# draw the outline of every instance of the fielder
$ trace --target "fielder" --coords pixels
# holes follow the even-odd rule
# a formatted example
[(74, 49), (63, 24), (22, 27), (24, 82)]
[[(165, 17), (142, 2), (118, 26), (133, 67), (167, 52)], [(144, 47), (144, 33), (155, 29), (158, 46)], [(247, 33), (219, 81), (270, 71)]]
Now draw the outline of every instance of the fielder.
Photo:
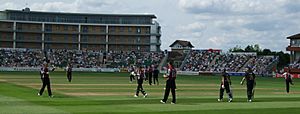
[(173, 65), (173, 61), (169, 61), (168, 63), (168, 67), (166, 75), (163, 76), (165, 77), (167, 81), (166, 82), (166, 88), (165, 90), (164, 97), (160, 102), (164, 104), (165, 104), (168, 98), (170, 92), (171, 90), (172, 96), (172, 100), (171, 104), (175, 104), (176, 102), (176, 92), (175, 94), (176, 84), (175, 82), (176, 78), (176, 70)]
[(48, 64), (46, 63), (44, 63), (43, 71), (41, 72), (43, 75), (43, 83), (42, 87), (39, 92), (38, 95), (39, 96), (41, 96), (43, 93), (46, 86), (47, 86), (48, 93), (49, 97), (53, 97), (51, 90), (50, 81), (49, 75)]
[(66, 68), (67, 74), (67, 78), (70, 83), (72, 79), (72, 64), (71, 66), (70, 62)]
[(286, 92), (289, 93), (290, 88), (290, 84), (293, 85), (292, 76), (290, 73), (290, 69), (288, 69), (288, 71), (283, 74), (284, 78), (285, 78), (286, 86)]
[(143, 68), (141, 66), (139, 69), (138, 67), (137, 73), (137, 77), (136, 75), (137, 79), (137, 81), (138, 87), (137, 85), (136, 95), (135, 93), (134, 97), (138, 97), (139, 95), (140, 90), (144, 96), (145, 99), (148, 95), (144, 90), (143, 87), (143, 82), (145, 78), (145, 72)]

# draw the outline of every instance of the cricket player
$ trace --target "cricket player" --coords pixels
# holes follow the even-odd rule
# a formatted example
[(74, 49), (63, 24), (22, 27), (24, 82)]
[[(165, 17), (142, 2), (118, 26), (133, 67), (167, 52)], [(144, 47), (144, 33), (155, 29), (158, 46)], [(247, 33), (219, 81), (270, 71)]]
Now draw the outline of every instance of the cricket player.
[(153, 72), (153, 80), (154, 84), (158, 83), (156, 84), (159, 85), (158, 77), (159, 73), (159, 71), (157, 67), (158, 66), (155, 66)]
[(143, 82), (146, 77), (145, 76), (145, 72), (143, 68), (141, 67), (140, 66), (137, 70), (137, 76), (136, 74), (137, 80), (137, 84), (138, 84), (137, 88), (136, 93), (134, 96), (134, 97), (138, 97), (139, 96), (139, 92), (143, 92), (142, 93), (144, 96), (145, 99), (148, 95), (144, 90), (143, 87)]
[(46, 86), (47, 86), (48, 93), (49, 97), (53, 97), (51, 90), (50, 82), (49, 73), (48, 67), (48, 63), (44, 63), (43, 71), (41, 72), (43, 75), (43, 83), (42, 87), (39, 92), (38, 95), (39, 96), (41, 96), (43, 93)]
[(255, 77), (256, 79), (256, 77), (251, 68), (249, 67), (246, 73), (245, 74), (245, 75), (240, 83), (242, 86), (245, 80), (247, 81), (247, 92), (248, 102), (252, 102), (254, 95), (254, 88), (256, 84)]
[(176, 95), (175, 91), (176, 85), (175, 81), (176, 79), (176, 70), (173, 65), (173, 61), (169, 61), (168, 63), (168, 67), (167, 72), (164, 76), (165, 77), (167, 81), (166, 82), (166, 88), (165, 90), (164, 97), (160, 102), (164, 104), (165, 104), (168, 98), (170, 92), (171, 90), (172, 96), (172, 100), (171, 104), (175, 104), (176, 102)]
[(151, 64), (148, 69), (148, 75), (149, 85), (152, 85), (152, 81), (153, 73), (153, 68)]
[(289, 70), (282, 75), (284, 76), (286, 83), (286, 92), (289, 93), (290, 85), (290, 84), (293, 85), (292, 79), (292, 75), (290, 73), (290, 69), (287, 69)]
[(129, 70), (130, 74), (130, 83), (134, 82), (132, 81), (135, 80), (135, 76), (136, 74), (134, 66), (131, 66)]
[(44, 66), (43, 64), (40, 70), (40, 77), (43, 84), (43, 74), (44, 70)]
[(223, 97), (224, 91), (225, 89), (227, 94), (228, 94), (229, 98), (228, 102), (232, 102), (233, 101), (233, 97), (231, 89), (230, 90), (231, 80), (229, 74), (227, 73), (225, 69), (224, 69), (221, 77), (221, 81), (220, 94), (218, 101), (223, 101)]
[(67, 74), (67, 78), (70, 83), (72, 79), (72, 66), (70, 62), (66, 68)]

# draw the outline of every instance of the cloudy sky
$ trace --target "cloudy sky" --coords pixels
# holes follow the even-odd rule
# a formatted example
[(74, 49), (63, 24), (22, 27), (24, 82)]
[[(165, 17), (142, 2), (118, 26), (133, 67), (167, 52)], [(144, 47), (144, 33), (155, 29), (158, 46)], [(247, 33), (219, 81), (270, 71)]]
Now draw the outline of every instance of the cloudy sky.
[(258, 44), (263, 48), (267, 48), (278, 51), (280, 50), (285, 51), (285, 47), (290, 43), (285, 37), (295, 34), (300, 33), (300, 0), (0, 0), (0, 10), (11, 9), (21, 9), (27, 6), (32, 10), (39, 11), (71, 12), (92, 13), (148, 13), (155, 14), (158, 18), (159, 23), (162, 27), (162, 49), (169, 49), (169, 45), (176, 39), (182, 39), (191, 41), (194, 46), (198, 49), (209, 48), (218, 48), (227, 51), (228, 49), (237, 45), (244, 47), (250, 44)]

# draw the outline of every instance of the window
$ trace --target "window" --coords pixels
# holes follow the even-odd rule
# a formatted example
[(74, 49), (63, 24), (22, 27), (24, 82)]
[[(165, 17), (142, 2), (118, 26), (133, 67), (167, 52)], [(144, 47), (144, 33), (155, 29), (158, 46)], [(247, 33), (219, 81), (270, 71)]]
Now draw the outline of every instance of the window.
[(132, 28), (130, 27), (128, 27), (128, 32), (132, 32)]
[(92, 26), (93, 32), (96, 32), (97, 28), (96, 26)]
[(146, 33), (149, 34), (150, 32), (150, 28), (146, 28)]
[(6, 24), (7, 28), (10, 29), (13, 27), (9, 24)]
[(139, 43), (140, 43), (141, 38), (139, 36), (137, 39), (138, 44)]
[(78, 41), (76, 35), (73, 35), (72, 38), (73, 38), (73, 42), (77, 42)]
[(52, 31), (52, 27), (50, 25), (46, 25), (45, 27), (45, 31), (47, 31), (51, 32)]
[(38, 25), (36, 25), (35, 29), (39, 31), (41, 30), (41, 27)]
[(64, 37), (65, 42), (66, 41), (68, 41), (68, 36), (66, 34)]
[(82, 32), (87, 33), (88, 31), (88, 27), (87, 26), (83, 26), (83, 28)]
[(110, 32), (115, 32), (115, 27), (111, 27), (110, 30)]
[(73, 26), (72, 29), (73, 31), (77, 31), (77, 27), (75, 26)]
[(67, 31), (68, 31), (68, 26), (66, 25), (64, 25), (64, 30)]
[(22, 30), (22, 24), (18, 24), (17, 26), (17, 30)]
[(137, 28), (137, 33), (141, 33), (141, 28)]
[(56, 25), (56, 30), (59, 31), (60, 27), (59, 25)]
[(119, 30), (120, 28), (120, 32), (124, 32), (124, 27), (120, 27)]

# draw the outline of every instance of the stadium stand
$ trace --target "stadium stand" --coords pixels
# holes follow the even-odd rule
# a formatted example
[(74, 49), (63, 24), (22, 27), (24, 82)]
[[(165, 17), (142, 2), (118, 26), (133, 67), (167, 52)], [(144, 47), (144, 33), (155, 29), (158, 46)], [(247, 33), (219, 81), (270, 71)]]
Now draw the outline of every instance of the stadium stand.
[[(123, 52), (118, 53), (114, 52), (110, 52), (106, 54), (98, 51), (91, 51), (67, 50), (63, 50), (57, 49), (59, 50), (50, 50), (46, 52), (48, 58), (49, 58), (51, 65), (58, 67), (65, 67), (70, 61), (75, 68), (97, 68), (101, 67), (120, 68), (126, 68), (133, 64), (137, 65), (141, 65), (148, 66), (153, 64), (158, 65), (162, 59), (165, 55), (161, 52), (147, 52), (149, 53), (140, 52), (142, 53), (130, 52), (131, 53)], [(1, 67), (38, 67), (42, 64), (45, 59), (44, 53), (40, 50), (24, 49), (0, 49), (0, 54), (1, 52), (0, 59)]]
[(229, 53), (221, 54), (216, 52), (204, 51), (199, 51), (193, 50), (187, 57), (185, 61), (186, 61), (183, 68), (180, 70), (184, 71), (209, 72), (213, 72), (218, 73), (225, 69), (229, 72), (241, 72), (247, 67), (252, 67), (254, 71), (254, 73), (261, 75), (263, 75), (270, 74), (272, 69), (271, 68), (272, 64), (277, 61), (277, 58), (273, 56), (259, 56), (240, 53), (238, 54)]
[[(277, 58), (273, 56), (257, 56), (245, 54), (242, 53), (238, 54), (229, 53), (221, 54), (217, 52), (206, 51), (200, 50), (194, 50), (189, 53), (183, 54), (176, 52), (168, 52), (168, 55), (165, 55), (165, 52), (112, 52), (104, 53), (99, 51), (73, 50), (65, 50), (61, 49), (55, 50), (49, 50), (45, 53), (41, 50), (35, 49), (16, 49), (4, 48), (0, 50), (0, 63), (1, 63), (0, 67), (38, 67), (42, 64), (45, 59), (45, 55), (49, 58), (51, 65), (58, 67), (63, 68), (70, 62), (72, 63), (74, 68), (127, 68), (131, 65), (143, 66), (158, 65), (162, 64), (164, 58), (167, 57), (168, 60), (173, 60), (177, 61), (176, 67), (183, 71), (202, 72), (213, 72), (218, 73), (225, 69), (230, 72), (242, 72), (245, 67), (251, 66), (256, 74), (262, 75), (271, 73), (272, 69), (271, 67), (273, 63), (277, 61)], [(299, 68), (300, 66), (299, 64), (292, 64), (293, 68)]]

